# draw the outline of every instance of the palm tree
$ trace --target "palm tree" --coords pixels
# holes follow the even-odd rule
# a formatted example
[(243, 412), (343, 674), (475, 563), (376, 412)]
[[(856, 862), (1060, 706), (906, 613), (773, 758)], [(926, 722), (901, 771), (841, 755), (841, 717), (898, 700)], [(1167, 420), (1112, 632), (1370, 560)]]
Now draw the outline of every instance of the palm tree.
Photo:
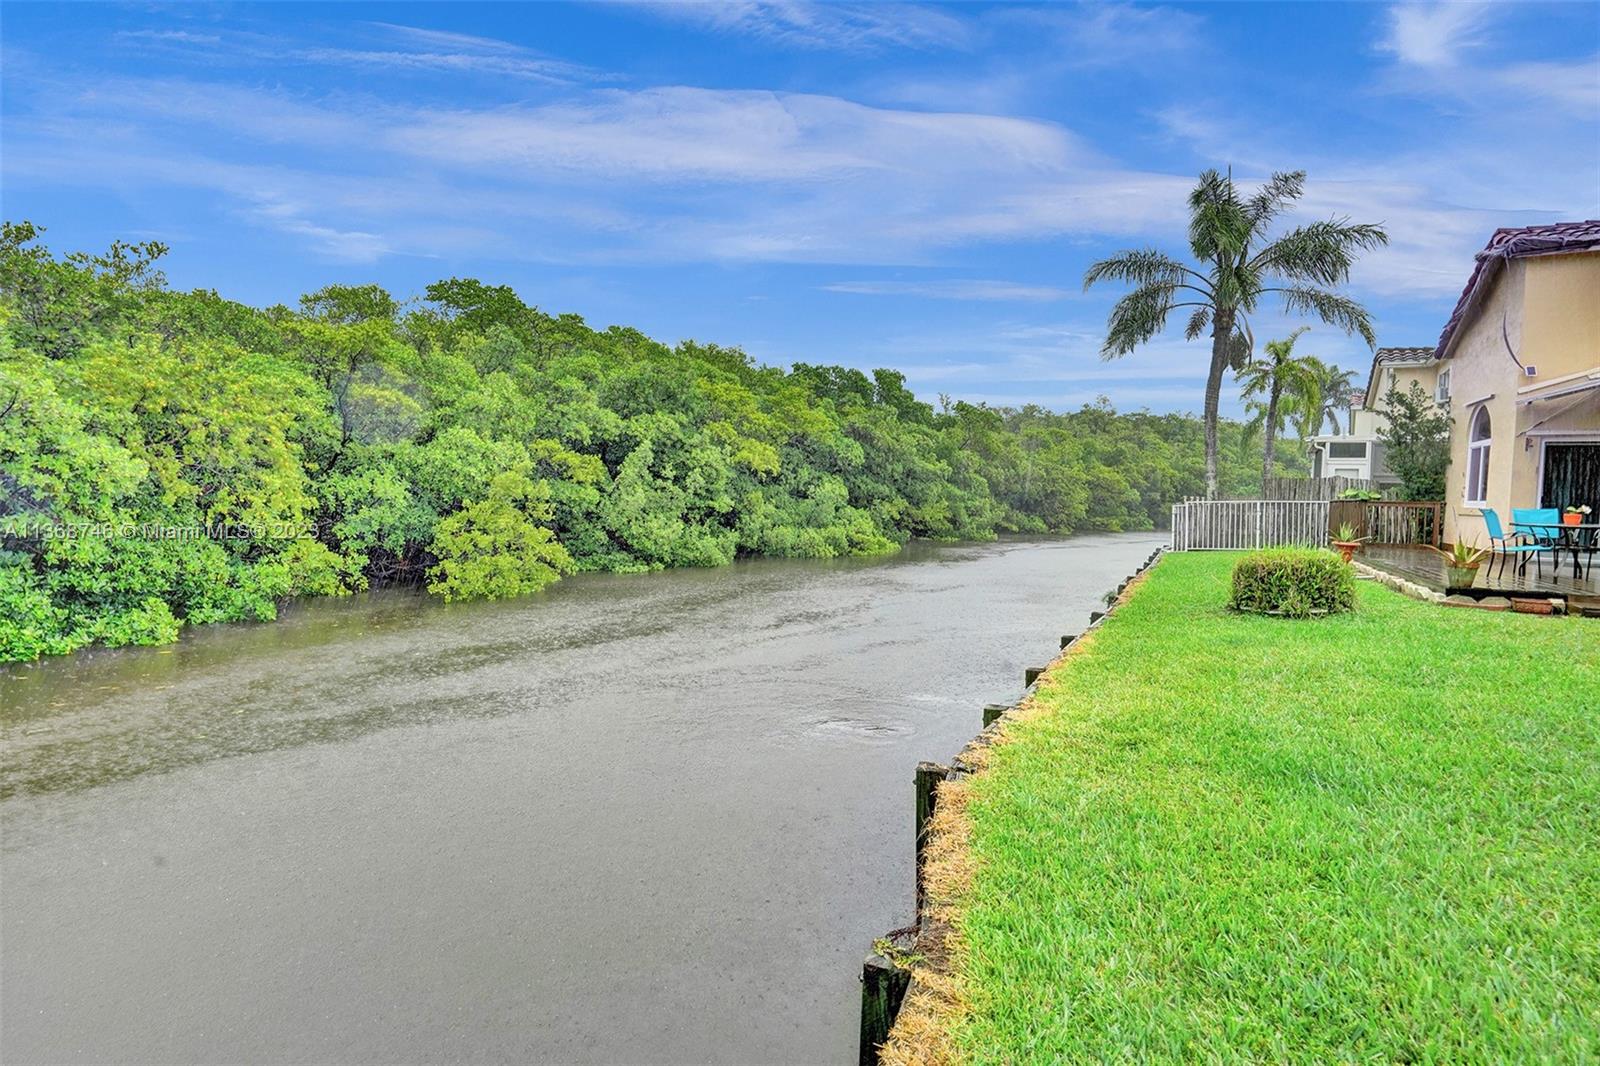
[(1162, 331), (1173, 308), (1192, 307), (1185, 334), (1190, 341), (1211, 330), (1212, 351), (1204, 405), (1207, 497), (1215, 499), (1218, 484), (1217, 418), (1224, 369), (1241, 369), (1250, 360), (1254, 343), (1248, 320), (1264, 296), (1278, 295), (1287, 313), (1314, 316), (1376, 345), (1369, 314), (1359, 303), (1332, 290), (1347, 280), (1356, 252), (1388, 243), (1382, 227), (1336, 219), (1299, 226), (1269, 242), (1266, 235), (1274, 218), (1302, 195), (1305, 172), (1276, 173), (1252, 197), (1242, 198), (1230, 177), (1208, 169), (1189, 196), (1189, 245), (1198, 270), (1154, 248), (1124, 251), (1094, 264), (1085, 274), (1085, 289), (1101, 280), (1119, 280), (1135, 287), (1112, 308), (1101, 354), (1106, 360), (1126, 355)]
[(1299, 327), (1285, 339), (1270, 341), (1264, 344), (1266, 359), (1249, 363), (1238, 375), (1244, 397), (1257, 412), (1252, 424), (1259, 424), (1264, 434), (1262, 489), (1264, 497), (1274, 464), (1276, 440), (1287, 415), (1293, 412), (1315, 413), (1315, 423), (1320, 426), (1323, 408), (1319, 370), (1326, 367), (1313, 356), (1294, 357), (1293, 350), (1296, 341), (1309, 327)]
[(1324, 424), (1331, 426), (1335, 435), (1346, 433), (1346, 414), (1353, 405), (1357, 394), (1355, 372), (1325, 362), (1309, 356), (1319, 380), (1320, 405), (1314, 417), (1309, 417), (1310, 429), (1309, 437), (1319, 434)]

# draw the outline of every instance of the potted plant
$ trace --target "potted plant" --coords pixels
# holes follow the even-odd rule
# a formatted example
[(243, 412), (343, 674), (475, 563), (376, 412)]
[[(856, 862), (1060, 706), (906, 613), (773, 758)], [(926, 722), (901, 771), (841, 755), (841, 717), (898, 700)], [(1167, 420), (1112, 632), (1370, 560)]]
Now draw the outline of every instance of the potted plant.
[(1360, 549), (1363, 538), (1357, 536), (1356, 528), (1351, 524), (1347, 522), (1341, 524), (1332, 536), (1332, 544), (1339, 552), (1343, 561), (1347, 563), (1351, 562), (1354, 552)]
[(1563, 511), (1562, 519), (1565, 524), (1571, 526), (1581, 525), (1592, 512), (1591, 506), (1585, 505), (1567, 506)]
[(1447, 549), (1429, 546), (1444, 559), (1448, 574), (1448, 586), (1465, 588), (1473, 585), (1478, 571), (1484, 558), (1488, 556), (1488, 551), (1473, 544), (1458, 540)]

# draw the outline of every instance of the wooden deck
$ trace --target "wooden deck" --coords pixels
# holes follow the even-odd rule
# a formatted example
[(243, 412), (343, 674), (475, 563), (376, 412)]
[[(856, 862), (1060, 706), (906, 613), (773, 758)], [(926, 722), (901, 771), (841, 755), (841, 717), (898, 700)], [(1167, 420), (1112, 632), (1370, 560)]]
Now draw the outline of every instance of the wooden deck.
[(1553, 568), (1548, 553), (1542, 557), (1542, 579), (1531, 559), (1524, 574), (1518, 575), (1516, 559), (1507, 560), (1502, 575), (1500, 557), (1484, 561), (1470, 590), (1449, 585), (1444, 559), (1426, 547), (1417, 545), (1369, 545), (1355, 556), (1359, 561), (1440, 592), (1451, 593), (1461, 592), (1480, 597), (1487, 595), (1561, 597), (1600, 604), (1600, 552), (1584, 560), (1585, 572), (1583, 578), (1573, 577), (1571, 552), (1561, 554), (1559, 573)]

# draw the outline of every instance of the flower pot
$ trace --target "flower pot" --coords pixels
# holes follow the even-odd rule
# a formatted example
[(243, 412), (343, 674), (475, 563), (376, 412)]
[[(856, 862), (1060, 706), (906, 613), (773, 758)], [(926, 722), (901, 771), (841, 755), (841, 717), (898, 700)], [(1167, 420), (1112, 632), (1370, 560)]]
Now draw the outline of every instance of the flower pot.
[(1353, 555), (1360, 547), (1360, 541), (1334, 541), (1333, 545), (1339, 552), (1343, 562), (1350, 563)]
[(1576, 526), (1581, 525), (1584, 517), (1581, 513), (1565, 513), (1562, 517), (1563, 524), (1570, 526)]
[(1477, 566), (1467, 567), (1447, 566), (1448, 587), (1459, 588), (1469, 588), (1473, 586), (1479, 568)]

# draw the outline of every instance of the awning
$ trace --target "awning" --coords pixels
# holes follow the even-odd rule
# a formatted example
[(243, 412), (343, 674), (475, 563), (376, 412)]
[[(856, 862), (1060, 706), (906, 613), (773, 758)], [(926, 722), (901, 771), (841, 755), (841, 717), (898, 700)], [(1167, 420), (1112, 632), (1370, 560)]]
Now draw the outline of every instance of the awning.
[(1518, 390), (1518, 406), (1524, 406), (1540, 402), (1564, 398), (1595, 390), (1600, 388), (1600, 367), (1598, 367), (1533, 386), (1526, 386)]

